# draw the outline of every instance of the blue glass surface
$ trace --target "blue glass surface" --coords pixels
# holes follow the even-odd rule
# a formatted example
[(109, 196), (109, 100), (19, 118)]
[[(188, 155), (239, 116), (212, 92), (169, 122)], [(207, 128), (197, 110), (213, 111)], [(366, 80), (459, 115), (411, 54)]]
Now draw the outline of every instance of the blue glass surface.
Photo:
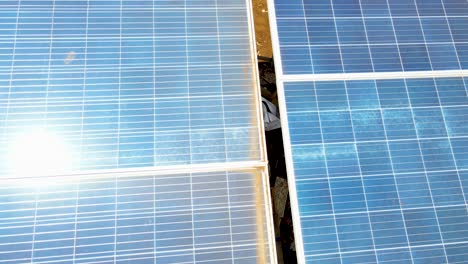
[(467, 154), (468, 140), (467, 83), (463, 78), (421, 78), (416, 79), (285, 82), (286, 105), (300, 218), (306, 263), (385, 263), (449, 263), (468, 257), (464, 247), (468, 242), (468, 236), (462, 226), (467, 226), (466, 202), (468, 186), (468, 161)]
[(0, 187), (0, 263), (169, 263), (222, 262), (228, 260), (232, 263), (259, 263), (255, 245), (258, 238), (257, 205), (255, 194), (259, 192), (253, 179), (255, 175), (249, 172), (217, 172), (174, 175), (124, 178), (102, 178), (73, 180), (61, 183), (44, 181), (27, 183), (20, 186), (4, 184)]
[[(427, 1), (381, 0), (370, 1), (366, 0), (322, 0), (318, 1), (286, 0), (274, 0), (284, 74), (325, 73), (379, 72), (468, 69), (467, 43), (468, 15), (468, 2), (461, 0), (431, 0)], [(295, 56), (290, 56), (293, 49)]]
[(2, 1), (0, 8), (0, 175), (11, 173), (6, 161), (14, 146), (9, 146), (16, 138), (33, 136), (39, 131), (50, 134), (67, 148), (72, 158), (66, 172), (108, 169), (208, 163), (258, 159), (260, 151), (252, 145), (258, 145), (258, 125), (253, 121), (255, 109), (251, 101), (254, 92), (251, 85), (253, 81), (248, 16), (245, 1), (104, 1), (100, 0), (80, 1), (57, 0), (53, 1)]

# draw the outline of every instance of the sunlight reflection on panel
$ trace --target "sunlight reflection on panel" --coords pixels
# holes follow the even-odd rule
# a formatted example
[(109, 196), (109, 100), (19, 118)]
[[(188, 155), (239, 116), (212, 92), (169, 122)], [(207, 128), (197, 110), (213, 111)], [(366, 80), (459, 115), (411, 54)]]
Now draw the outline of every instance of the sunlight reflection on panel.
[(31, 176), (66, 173), (72, 171), (72, 157), (69, 146), (57, 135), (50, 131), (39, 129), (18, 135), (10, 144), (8, 158), (9, 171), (11, 175), (18, 176)]

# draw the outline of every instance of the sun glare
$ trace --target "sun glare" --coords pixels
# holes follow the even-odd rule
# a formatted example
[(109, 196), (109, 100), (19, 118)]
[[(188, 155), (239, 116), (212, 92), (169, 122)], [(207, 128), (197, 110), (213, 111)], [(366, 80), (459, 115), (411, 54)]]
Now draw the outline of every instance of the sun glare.
[(37, 130), (18, 135), (11, 143), (9, 154), (9, 165), (11, 175), (25, 177), (29, 177), (43, 175), (60, 174), (71, 170), (71, 157), (69, 149), (59, 136), (49, 131), (43, 130)]

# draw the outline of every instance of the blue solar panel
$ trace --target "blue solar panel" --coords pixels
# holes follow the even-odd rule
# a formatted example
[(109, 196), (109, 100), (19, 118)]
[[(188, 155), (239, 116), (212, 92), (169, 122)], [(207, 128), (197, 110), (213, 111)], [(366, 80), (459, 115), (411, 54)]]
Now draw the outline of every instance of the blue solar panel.
[(259, 91), (257, 89), (250, 3), (243, 0), (228, 1), (214, 0), (187, 1), (183, 0), (0, 0), (0, 263), (272, 263), (275, 256), (272, 242), (270, 213), (263, 150)]
[(263, 247), (268, 248), (267, 242), (261, 240), (266, 220), (260, 207), (265, 206), (260, 185), (255, 180), (258, 173), (254, 171), (243, 172), (221, 172), (123, 178), (93, 178), (73, 180), (42, 184), (35, 182), (20, 185), (1, 184), (0, 191), (0, 263), (258, 263), (266, 260), (260, 253)]
[(6, 159), (12, 147), (7, 142), (21, 141), (36, 133), (45, 131), (68, 149), (71, 156), (68, 170), (75, 172), (90, 170), (256, 160), (260, 157), (259, 141), (259, 125), (256, 121), (254, 98), (252, 63), (248, 17), (245, 1), (108, 1), (101, 0), (79, 1), (58, 0), (54, 1), (1, 1), (0, 3), (0, 134), (0, 174), (10, 173)]
[(446, 70), (468, 69), (468, 50), (466, 29), (468, 25), (468, 2), (461, 0), (419, 0), (415, 1), (401, 0), (340, 0), (330, 1), (276, 0), (274, 5), (276, 10), (276, 20), (284, 74), (306, 74), (405, 71)]
[(322, 0), (318, 1), (298, 0), (293, 1), (271, 0), (270, 5), (280, 101), (283, 120), (292, 208), (294, 218), (299, 263), (466, 263), (468, 258), (467, 168), (468, 130), (467, 41), (468, 3), (464, 0)]
[[(304, 247), (305, 260), (309, 263), (339, 263), (340, 259), (352, 263), (391, 263), (395, 261), (405, 263), (405, 258), (410, 256), (415, 264), (418, 258), (426, 259), (424, 263), (461, 263), (454, 260), (462, 255), (467, 259), (468, 235), (466, 228), (468, 221), (466, 197), (468, 163), (467, 159), (468, 138), (468, 98), (463, 78), (426, 78), (422, 79), (372, 80), (285, 83), (286, 104), (295, 180)], [(386, 258), (389, 250), (398, 249), (402, 255)], [(457, 245), (457, 250), (448, 251), (447, 247)], [(434, 256), (428, 255), (424, 250), (430, 251)], [(298, 93), (311, 95), (299, 97)], [(342, 90), (345, 97), (338, 96)]]

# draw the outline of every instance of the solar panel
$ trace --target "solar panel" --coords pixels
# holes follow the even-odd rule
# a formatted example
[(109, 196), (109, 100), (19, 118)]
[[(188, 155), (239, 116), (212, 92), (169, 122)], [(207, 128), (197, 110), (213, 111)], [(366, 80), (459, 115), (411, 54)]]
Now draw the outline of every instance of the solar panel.
[(64, 1), (23, 1), (0, 1), (0, 74), (1, 152), (0, 174), (9, 173), (6, 155), (13, 147), (6, 142), (23, 141), (39, 131), (47, 130), (48, 135), (68, 149), (70, 154), (68, 169), (73, 172), (89, 170), (248, 161), (260, 159), (259, 126), (256, 115), (254, 83), (248, 17), (245, 1)]
[(275, 258), (272, 235), (266, 166), (263, 143), (260, 100), (257, 82), (250, 1), (122, 0), (0, 0), (0, 263), (272, 263)]
[(300, 263), (465, 263), (468, 256), (467, 170), (468, 102), (466, 46), (468, 3), (462, 0), (403, 1), (399, 0), (357, 0), (353, 1), (331, 0), (316, 1), (298, 0), (294, 1), (272, 0), (269, 4), (284, 136), (298, 259)]
[(261, 172), (254, 170), (202, 173), (192, 173), (124, 178), (110, 177), (89, 177), (42, 184), (35, 182), (31, 184), (1, 184), (0, 192), (0, 263), (185, 263), (251, 263), (268, 262), (268, 245), (265, 212), (260, 208), (266, 208), (262, 185), (258, 182)]
[(276, 10), (276, 23), (279, 34), (279, 45), (284, 74), (311, 74), (367, 72), (388, 72), (467, 69), (468, 65), (466, 28), (468, 24), (468, 4), (462, 0), (441, 1), (437, 0), (426, 1), (368, 0), (304, 1), (300, 0), (288, 1), (276, 0), (272, 5)]

